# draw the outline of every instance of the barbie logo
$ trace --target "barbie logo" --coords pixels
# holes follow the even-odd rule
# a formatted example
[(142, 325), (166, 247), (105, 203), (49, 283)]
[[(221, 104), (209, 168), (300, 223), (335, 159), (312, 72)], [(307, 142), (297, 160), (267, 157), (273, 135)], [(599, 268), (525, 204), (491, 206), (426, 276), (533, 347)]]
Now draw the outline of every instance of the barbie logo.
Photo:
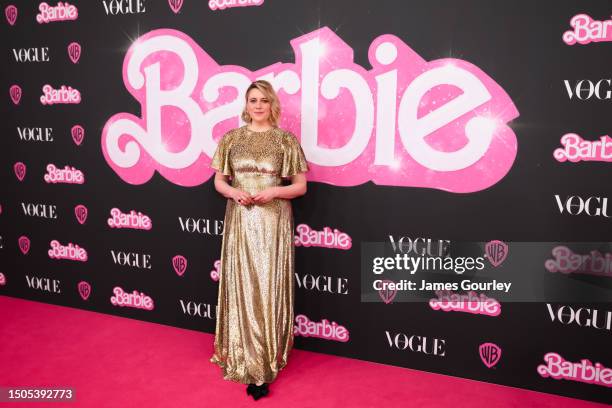
[(452, 311), (456, 311), (495, 317), (501, 314), (501, 305), (496, 299), (488, 297), (484, 294), (479, 295), (474, 291), (470, 291), (466, 294), (460, 294), (449, 291), (436, 291), (437, 298), (434, 298), (429, 301), (429, 305), (433, 310)]
[(545, 378), (550, 377), (557, 380), (562, 379), (587, 383), (608, 387), (612, 387), (612, 369), (607, 368), (598, 362), (594, 365), (587, 359), (583, 359), (578, 363), (573, 363), (564, 359), (561, 355), (553, 352), (545, 354), (544, 359), (546, 365), (538, 365), (537, 370), (538, 374)]
[(5, 15), (8, 23), (12, 26), (15, 24), (17, 18), (18, 12), (18, 10), (16, 6), (12, 5), (8, 5), (5, 9)]
[(152, 228), (152, 220), (146, 215), (142, 213), (131, 210), (129, 214), (123, 213), (118, 208), (114, 208), (110, 210), (111, 216), (107, 221), (108, 225), (112, 228), (127, 228), (149, 230)]
[(612, 277), (612, 254), (608, 253), (604, 255), (595, 250), (585, 255), (575, 254), (572, 250), (565, 246), (557, 246), (551, 251), (555, 259), (550, 259), (545, 262), (545, 268), (550, 272), (560, 272), (564, 274), (575, 273), (579, 273), (600, 276)]
[(88, 258), (86, 250), (78, 245), (71, 243), (65, 246), (60, 244), (58, 240), (52, 240), (50, 243), (51, 247), (48, 251), (49, 257), (53, 259), (64, 259), (85, 262)]
[(294, 239), (295, 246), (302, 246), (307, 247), (314, 246), (349, 250), (352, 245), (351, 237), (347, 234), (335, 229), (332, 230), (330, 227), (324, 227), (323, 231), (317, 231), (311, 228), (306, 224), (300, 224), (296, 227), (297, 233)]
[(563, 136), (560, 141), (564, 148), (558, 148), (554, 151), (553, 156), (557, 161), (561, 162), (570, 161), (575, 163), (582, 161), (593, 161), (612, 162), (612, 138), (606, 135), (600, 137), (600, 140), (594, 141), (583, 140), (578, 134), (570, 133)]
[(218, 282), (220, 277), (220, 270), (221, 262), (220, 260), (216, 260), (213, 265), (214, 265), (214, 269), (210, 272), (210, 276), (213, 281)]
[(208, 3), (209, 8), (214, 11), (219, 9), (220, 10), (227, 8), (239, 7), (252, 6), (259, 6), (263, 4), (264, 0), (210, 0)]
[(463, 193), (482, 190), (498, 182), (510, 169), (517, 153), (517, 138), (506, 123), (518, 116), (518, 111), (504, 90), (479, 68), (465, 61), (450, 58), (427, 62), (397, 37), (386, 33), (371, 42), (368, 55), (372, 70), (367, 70), (353, 62), (353, 50), (327, 26), (290, 41), (295, 55), (295, 63), (275, 63), (253, 72), (236, 65), (221, 66), (183, 32), (167, 29), (154, 30), (141, 37), (131, 46), (124, 59), (123, 76), (126, 88), (141, 104), (142, 119), (126, 112), (115, 114), (104, 125), (101, 141), (103, 154), (107, 162), (122, 179), (131, 184), (143, 184), (157, 171), (171, 182), (184, 186), (196, 186), (208, 180), (215, 172), (209, 166), (220, 136), (227, 131), (240, 125), (244, 91), (254, 79), (267, 79), (279, 93), (284, 110), (280, 126), (300, 136), (302, 146), (310, 165), (309, 180), (343, 186), (355, 186), (371, 181), (380, 185), (425, 187)]
[(565, 31), (562, 37), (563, 41), (568, 45), (572, 45), (576, 43), (583, 44), (587, 44), (593, 42), (612, 41), (612, 20), (598, 21), (600, 20), (593, 20), (588, 14), (577, 14), (570, 21), (571, 30)]
[(40, 3), (39, 8), (40, 13), (36, 14), (36, 21), (40, 24), (52, 22), (61, 21), (76, 20), (78, 17), (78, 10), (76, 6), (72, 5), (67, 2), (63, 2), (59, 1), (56, 6), (51, 6), (45, 2)]
[(135, 290), (131, 293), (126, 293), (122, 288), (117, 286), (113, 290), (114, 295), (110, 299), (111, 304), (115, 306), (125, 307), (129, 307), (148, 310), (154, 310), (154, 304), (153, 299), (149, 296)]
[(50, 183), (83, 184), (85, 180), (84, 174), (79, 170), (72, 166), (67, 165), (62, 169), (57, 168), (55, 165), (50, 163), (46, 168), (47, 172), (44, 176), (45, 182)]
[(40, 100), (41, 104), (45, 105), (62, 104), (77, 104), (81, 102), (81, 95), (79, 91), (69, 86), (62, 85), (60, 89), (54, 89), (51, 85), (47, 84), (42, 87), (44, 94), (40, 96)]
[(300, 314), (295, 317), (294, 335), (300, 335), (304, 337), (314, 337), (343, 342), (347, 342), (349, 339), (349, 331), (344, 327), (334, 322), (330, 323), (326, 318), (319, 322), (310, 321), (308, 317)]

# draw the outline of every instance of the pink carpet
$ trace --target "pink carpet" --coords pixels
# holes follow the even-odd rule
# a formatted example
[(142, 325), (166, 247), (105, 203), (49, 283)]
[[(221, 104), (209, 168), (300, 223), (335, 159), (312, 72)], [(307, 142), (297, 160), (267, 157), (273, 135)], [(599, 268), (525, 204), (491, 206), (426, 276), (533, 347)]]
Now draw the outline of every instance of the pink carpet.
[(220, 369), (208, 361), (212, 352), (213, 336), (209, 334), (32, 301), (0, 296), (1, 321), (0, 326), (0, 386), (72, 386), (76, 391), (77, 403), (0, 403), (4, 406), (25, 407), (171, 407), (239, 407), (246, 406), (275, 407), (486, 407), (602, 407), (606, 405), (480, 382), (294, 349), (288, 365), (270, 387), (270, 394), (255, 402), (246, 394), (244, 385), (223, 380)]

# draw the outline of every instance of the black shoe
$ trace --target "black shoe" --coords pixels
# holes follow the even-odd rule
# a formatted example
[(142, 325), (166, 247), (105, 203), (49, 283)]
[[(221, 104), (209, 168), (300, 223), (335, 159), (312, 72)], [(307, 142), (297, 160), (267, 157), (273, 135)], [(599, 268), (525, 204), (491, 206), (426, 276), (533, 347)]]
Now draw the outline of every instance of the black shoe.
[(249, 384), (246, 390), (248, 396), (249, 395), (253, 395), (256, 390), (257, 386), (254, 384)]
[(265, 383), (260, 386), (254, 385), (254, 389), (250, 392), (255, 401), (262, 397), (268, 395), (269, 391), (267, 382)]

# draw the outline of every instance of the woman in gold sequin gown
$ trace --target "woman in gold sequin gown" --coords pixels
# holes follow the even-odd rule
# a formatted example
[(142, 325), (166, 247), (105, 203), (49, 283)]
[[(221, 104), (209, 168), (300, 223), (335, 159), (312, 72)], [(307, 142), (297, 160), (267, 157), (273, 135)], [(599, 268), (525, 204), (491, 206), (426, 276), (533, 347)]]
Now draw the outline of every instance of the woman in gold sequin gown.
[[(219, 142), (210, 166), (216, 170), (215, 189), (227, 199), (221, 254), (221, 260), (214, 354), (210, 360), (222, 367), (224, 379), (249, 384), (247, 392), (257, 398), (268, 393), (267, 386), (287, 364), (288, 356), (293, 346), (294, 292), (294, 222), (290, 199), (306, 193), (306, 173), (309, 169), (303, 150), (295, 136), (277, 127), (280, 111), (278, 98), (269, 82), (260, 80), (251, 84), (245, 95), (246, 105), (242, 117), (246, 125), (226, 133)], [(291, 177), (291, 184), (283, 187), (280, 182), (282, 177)], [(228, 177), (232, 178), (230, 186)]]

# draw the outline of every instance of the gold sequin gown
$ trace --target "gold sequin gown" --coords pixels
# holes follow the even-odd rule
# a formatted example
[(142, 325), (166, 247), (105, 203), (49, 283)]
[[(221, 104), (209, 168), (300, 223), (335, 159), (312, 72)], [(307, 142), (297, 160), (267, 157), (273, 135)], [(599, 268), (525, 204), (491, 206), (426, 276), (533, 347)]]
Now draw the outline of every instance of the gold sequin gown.
[[(210, 361), (219, 365), (223, 370), (223, 379), (248, 384), (262, 382), (270, 383), (287, 364), (288, 356), (293, 346), (294, 296), (294, 221), (290, 200), (276, 198), (265, 204), (240, 205), (231, 199), (227, 199), (222, 246), (214, 353)], [(277, 127), (263, 132), (253, 132), (243, 126), (226, 133), (219, 142), (210, 167), (232, 177), (232, 186), (254, 194), (268, 187), (280, 185), (282, 179), (309, 170), (302, 148), (294, 135)]]

